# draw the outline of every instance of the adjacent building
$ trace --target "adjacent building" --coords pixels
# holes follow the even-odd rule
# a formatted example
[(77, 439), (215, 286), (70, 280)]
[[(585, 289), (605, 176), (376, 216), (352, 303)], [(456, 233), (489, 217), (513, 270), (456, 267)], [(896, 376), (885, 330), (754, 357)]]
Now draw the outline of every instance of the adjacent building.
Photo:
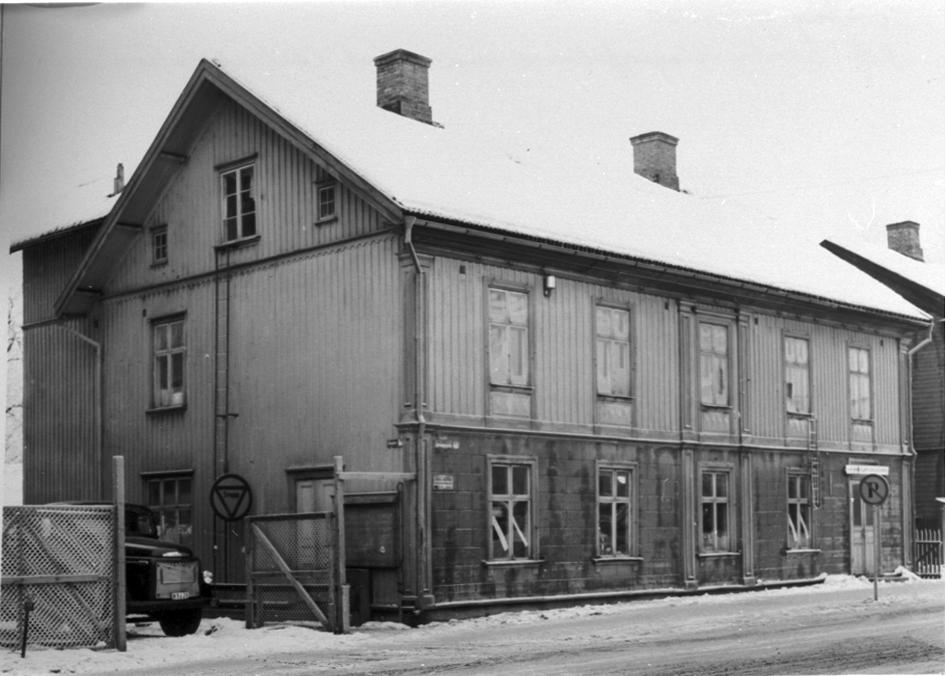
[(390, 473), (392, 480), (366, 478), (348, 487), (353, 503), (377, 505), (376, 549), (350, 577), (377, 613), (406, 608), (433, 615), (504, 602), (808, 580), (825, 573), (869, 571), (874, 517), (857, 496), (864, 474), (885, 475), (891, 491), (880, 513), (884, 571), (909, 562), (913, 507), (907, 353), (927, 318), (904, 300), (800, 237), (677, 191), (676, 137), (655, 131), (594, 149), (573, 149), (562, 139), (542, 147), (491, 143), (434, 120), (427, 91), (430, 59), (400, 49), (377, 58), (376, 100), (331, 100), (316, 87), (290, 86), (280, 74), (233, 73), (202, 60), (137, 168), (99, 216), (13, 246), (23, 253), (25, 313), (25, 500), (32, 503), (107, 496), (109, 457), (124, 454), (128, 498), (158, 509), (168, 530), (213, 563), (218, 582), (242, 582), (242, 527), (216, 519), (208, 501), (211, 484), (223, 473), (240, 474), (253, 488), (253, 514), (306, 511), (328, 507), (334, 455), (351, 471)]

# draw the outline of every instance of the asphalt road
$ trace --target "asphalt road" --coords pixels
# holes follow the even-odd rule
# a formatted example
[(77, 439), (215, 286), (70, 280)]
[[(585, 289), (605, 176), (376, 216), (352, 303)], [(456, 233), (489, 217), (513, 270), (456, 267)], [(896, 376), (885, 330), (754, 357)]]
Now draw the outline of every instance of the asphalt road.
[(358, 646), (271, 654), (248, 659), (210, 659), (188, 665), (181, 673), (206, 674), (624, 674), (684, 675), (751, 674), (944, 674), (944, 586), (938, 583), (882, 584), (879, 601), (874, 601), (871, 587), (787, 594), (756, 592), (704, 599), (682, 598), (654, 603), (632, 602), (605, 608), (599, 614), (556, 611), (541, 615), (516, 613), (397, 632), (374, 638)]

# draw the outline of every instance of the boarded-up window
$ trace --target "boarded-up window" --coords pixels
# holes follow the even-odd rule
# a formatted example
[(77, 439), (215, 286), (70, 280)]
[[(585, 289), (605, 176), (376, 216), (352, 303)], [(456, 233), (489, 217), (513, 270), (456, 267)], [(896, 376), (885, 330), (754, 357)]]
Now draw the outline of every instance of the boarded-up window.
[(489, 351), (490, 383), (496, 385), (528, 386), (529, 380), (528, 294), (504, 289), (489, 288)]
[(729, 397), (729, 363), (728, 330), (726, 326), (708, 323), (699, 323), (700, 370), (700, 400), (703, 405), (714, 406), (728, 406), (730, 402)]
[(535, 550), (533, 539), (534, 471), (534, 461), (524, 459), (523, 461), (490, 459), (489, 466), (490, 487), (489, 558), (493, 560), (514, 559), (527, 559), (533, 557)]
[(254, 236), (256, 232), (256, 217), (255, 200), (253, 196), (254, 165), (251, 164), (222, 173), (223, 211), (224, 234), (226, 241), (231, 241)]
[(793, 549), (802, 549), (811, 547), (811, 505), (809, 495), (810, 477), (800, 473), (790, 473), (788, 477), (787, 496), (787, 508), (788, 548)]
[(183, 405), (185, 401), (184, 397), (185, 379), (185, 362), (186, 350), (183, 318), (160, 321), (153, 323), (153, 406), (157, 408)]
[(790, 413), (806, 415), (810, 413), (809, 362), (809, 343), (807, 339), (792, 337), (784, 337), (785, 393), (786, 410)]
[(596, 308), (596, 378), (598, 395), (631, 396), (630, 343), (630, 315), (629, 310), (600, 306)]
[(871, 393), (870, 370), (870, 354), (867, 348), (849, 347), (848, 354), (850, 413), (852, 420), (867, 421), (871, 419)]

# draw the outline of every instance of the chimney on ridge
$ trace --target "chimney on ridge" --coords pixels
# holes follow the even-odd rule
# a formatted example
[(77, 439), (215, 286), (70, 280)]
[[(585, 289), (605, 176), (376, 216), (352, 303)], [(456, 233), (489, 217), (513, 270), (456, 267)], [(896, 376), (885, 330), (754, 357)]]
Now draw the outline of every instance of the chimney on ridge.
[(639, 175), (674, 190), (679, 190), (679, 181), (676, 171), (676, 147), (678, 139), (666, 133), (656, 131), (646, 133), (630, 138), (634, 154), (634, 171)]
[(429, 124), (433, 124), (431, 108), (429, 104), (428, 70), (432, 61), (428, 58), (403, 49), (398, 49), (379, 56), (374, 59), (377, 73), (377, 105), (386, 110)]
[(886, 225), (888, 248), (901, 254), (919, 261), (924, 261), (923, 253), (919, 239), (919, 224), (912, 221), (906, 221)]
[(110, 197), (118, 194), (124, 189), (124, 169), (122, 163), (118, 163), (116, 170), (116, 175), (113, 180), (113, 192), (108, 196)]

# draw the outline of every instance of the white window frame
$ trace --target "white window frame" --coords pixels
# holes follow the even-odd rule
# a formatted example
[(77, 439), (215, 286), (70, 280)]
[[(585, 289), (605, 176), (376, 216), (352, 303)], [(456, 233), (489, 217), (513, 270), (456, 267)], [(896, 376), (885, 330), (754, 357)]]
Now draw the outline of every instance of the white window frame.
[[(701, 406), (705, 408), (732, 409), (732, 393), (731, 380), (733, 367), (731, 325), (725, 322), (700, 319), (697, 323), (698, 379), (699, 399)], [(716, 332), (720, 330), (725, 338), (725, 351), (721, 353), (716, 349), (715, 341), (712, 336), (708, 350), (704, 345), (704, 326)], [(710, 379), (710, 388), (706, 386), (708, 375)], [(725, 369), (720, 369), (721, 364)]]
[[(531, 379), (531, 346), (530, 327), (531, 319), (530, 294), (528, 289), (507, 287), (502, 285), (489, 284), (487, 294), (487, 334), (489, 381), (491, 385), (524, 388), (530, 387)], [(503, 317), (497, 316), (493, 298), (500, 295), (504, 298)], [(516, 309), (509, 306), (511, 297), (520, 297), (524, 305), (524, 320), (521, 308)]]
[[(810, 417), (812, 409), (811, 394), (811, 347), (809, 337), (785, 334), (783, 338), (783, 373), (785, 389), (785, 407), (788, 415), (796, 417)], [(797, 347), (804, 344), (804, 361), (799, 360)], [(796, 346), (790, 349), (790, 345)]]
[[(625, 558), (638, 556), (637, 520), (637, 467), (635, 463), (618, 462), (598, 460), (595, 467), (596, 495), (595, 529), (596, 537), (595, 551), (598, 558)], [(626, 519), (622, 530), (625, 540), (625, 551), (617, 551), (614, 545), (618, 535), (618, 514), (622, 506), (624, 508)], [(602, 507), (607, 507), (610, 514), (608, 532), (603, 531), (601, 515)], [(627, 495), (623, 496), (618, 495), (620, 482), (619, 477), (622, 473), (626, 477)], [(602, 479), (606, 475), (611, 488), (606, 495), (602, 491)]]
[[(147, 505), (157, 517), (160, 530), (161, 539), (180, 544), (191, 545), (193, 540), (194, 494), (193, 470), (179, 470), (170, 472), (149, 472), (142, 475), (144, 483), (144, 494)], [(187, 489), (186, 495), (182, 490), (182, 485), (186, 482)], [(170, 492), (171, 501), (167, 501), (169, 486)]]
[[(183, 407), (186, 403), (186, 380), (187, 358), (186, 318), (180, 314), (175, 316), (156, 319), (151, 322), (152, 352), (151, 358), (152, 368), (152, 407), (156, 409)], [(180, 341), (174, 344), (175, 326), (180, 326)]]
[[(221, 221), (223, 228), (223, 240), (228, 243), (258, 237), (258, 210), (256, 204), (256, 181), (257, 177), (256, 164), (255, 160), (240, 163), (220, 170), (221, 210)], [(227, 181), (230, 176), (234, 176), (234, 184), (235, 192), (228, 192)], [(250, 176), (248, 188), (244, 188), (242, 182), (244, 175), (248, 172)], [(249, 200), (248, 206), (244, 200)], [(231, 198), (233, 199), (231, 212)], [(234, 222), (232, 228), (230, 222)]]
[(787, 474), (786, 493), (787, 547), (791, 550), (812, 548), (813, 537), (812, 530), (812, 520), (811, 479), (810, 475), (800, 470), (789, 470)]
[[(488, 562), (530, 561), (538, 558), (536, 514), (538, 476), (537, 471), (537, 458), (529, 456), (487, 455), (487, 552)], [(524, 476), (528, 484), (525, 491), (515, 491), (514, 472), (517, 468), (520, 472), (520, 478)], [(497, 486), (494, 480), (494, 470), (504, 470), (505, 477), (501, 485)], [(525, 550), (517, 556), (516, 549), (521, 545)], [(520, 523), (523, 516), (528, 523)], [(519, 506), (525, 504), (524, 512)]]
[[(849, 414), (852, 422), (871, 423), (873, 418), (872, 363), (872, 354), (870, 348), (864, 345), (848, 345), (847, 352), (848, 385), (849, 403)], [(856, 364), (854, 358), (857, 353)], [(866, 407), (863, 405), (866, 400)]]
[(150, 234), (152, 265), (156, 266), (160, 265), (164, 265), (168, 263), (168, 230), (167, 225), (160, 225), (152, 228)]
[[(315, 195), (316, 223), (320, 224), (332, 221), (336, 219), (338, 215), (338, 194), (337, 182), (333, 180), (317, 181)], [(330, 196), (330, 199), (324, 199), (324, 196)], [(330, 209), (325, 208), (330, 204)]]
[[(633, 393), (632, 313), (630, 307), (598, 302), (595, 305), (594, 326), (596, 392), (599, 397), (631, 398)], [(624, 331), (614, 330), (615, 318), (619, 321), (624, 318)], [(602, 313), (608, 313), (607, 327), (602, 326)], [(619, 366), (623, 359), (624, 369)]]
[[(700, 549), (702, 553), (732, 553), (735, 540), (734, 526), (733, 481), (733, 468), (728, 466), (702, 466), (699, 473), (700, 537)], [(721, 507), (725, 512), (725, 535), (720, 535), (719, 520), (719, 511)], [(704, 488), (706, 476), (712, 476), (712, 490), (708, 496)], [(712, 511), (712, 526), (707, 532), (707, 507)], [(724, 494), (720, 494), (720, 485), (725, 487)]]

